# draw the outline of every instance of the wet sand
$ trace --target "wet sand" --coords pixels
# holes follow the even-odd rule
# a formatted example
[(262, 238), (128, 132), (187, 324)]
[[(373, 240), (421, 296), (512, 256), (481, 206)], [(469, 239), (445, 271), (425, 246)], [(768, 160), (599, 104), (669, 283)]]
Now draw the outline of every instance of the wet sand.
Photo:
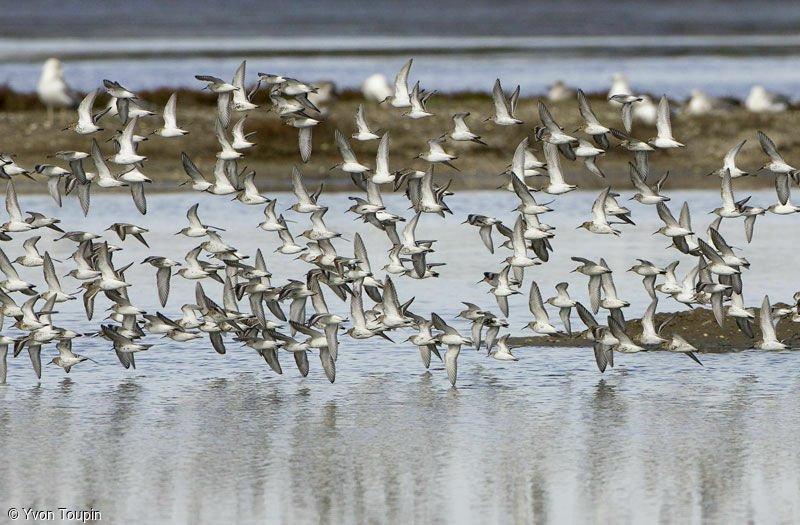
[[(758, 321), (759, 309), (754, 309), (755, 319), (751, 321), (754, 336), (751, 340), (739, 329), (734, 319), (726, 316), (723, 328), (718, 326), (710, 309), (696, 308), (692, 310), (667, 313), (655, 313), (655, 327), (674, 315), (674, 318), (662, 329), (661, 336), (669, 339), (673, 333), (680, 335), (701, 352), (707, 353), (732, 352), (750, 349), (761, 337)], [(509, 343), (514, 347), (551, 346), (573, 347), (580, 346), (593, 346), (591, 341), (582, 336), (583, 323), (573, 321), (573, 336), (549, 336), (509, 337)], [(788, 319), (782, 319), (777, 326), (778, 339), (791, 346), (800, 346), (800, 323), (794, 323)], [(629, 319), (627, 323), (628, 333), (634, 338), (641, 333), (641, 319)], [(604, 322), (602, 315), (597, 315), (598, 322)]]
[[(334, 128), (349, 136), (354, 130), (354, 115), (358, 104), (364, 102), (370, 126), (391, 132), (390, 168), (395, 170), (407, 167), (426, 169), (427, 163), (413, 157), (426, 150), (426, 140), (450, 131), (452, 113), (470, 111), (468, 122), (475, 133), (482, 135), (488, 146), (448, 141), (445, 148), (459, 157), (454, 163), (461, 172), (445, 167), (436, 170), (442, 179), (452, 179), (454, 188), (497, 188), (505, 179), (498, 175), (508, 166), (517, 143), (539, 123), (536, 98), (520, 99), (517, 114), (526, 124), (506, 128), (482, 121), (492, 112), (490, 97), (482, 92), (432, 96), (428, 108), (436, 116), (414, 121), (400, 117), (401, 110), (365, 101), (359, 92), (344, 92), (328, 106), (328, 117), (313, 130), (313, 151), (310, 161), (300, 168), (309, 181), (325, 180), (330, 190), (351, 188), (348, 178), (331, 167), (341, 160), (333, 141)], [(666, 187), (717, 189), (718, 181), (704, 175), (719, 167), (726, 151), (741, 139), (749, 139), (739, 155), (739, 166), (755, 173), (766, 159), (759, 147), (755, 132), (760, 129), (771, 135), (790, 164), (798, 153), (800, 138), (794, 133), (799, 111), (795, 109), (776, 114), (754, 114), (738, 107), (724, 114), (702, 116), (678, 115), (673, 117), (674, 136), (689, 146), (679, 150), (653, 152), (650, 156), (651, 173), (660, 174), (668, 170), (672, 173)], [(17, 94), (7, 89), (0, 90), (0, 142), (4, 151), (16, 154), (18, 163), (31, 170), (37, 164), (54, 161), (46, 157), (59, 150), (89, 150), (91, 138), (61, 129), (77, 118), (74, 111), (57, 112), (55, 124), (46, 128), (46, 113), (34, 94)], [(184, 150), (209, 177), (212, 170), (218, 145), (214, 135), (215, 99), (207, 93), (180, 89), (178, 97), (178, 123), (191, 133), (184, 137), (169, 139), (152, 137), (140, 146), (140, 152), (148, 157), (144, 172), (154, 180), (154, 187), (169, 187), (185, 178), (179, 155)], [(246, 132), (254, 131), (257, 146), (246, 151), (241, 165), (257, 171), (256, 181), (262, 188), (288, 190), (291, 165), (300, 164), (296, 130), (284, 125), (275, 113), (265, 110), (270, 104), (263, 90), (253, 100), (262, 107), (247, 114)], [(567, 180), (584, 188), (599, 188), (610, 184), (617, 188), (630, 188), (627, 165), (632, 155), (616, 146), (613, 138), (611, 149), (597, 162), (607, 176), (604, 181), (588, 173), (581, 162), (562, 161)], [(570, 133), (581, 125), (575, 100), (548, 104), (556, 120)], [(619, 110), (608, 105), (601, 95), (590, 97), (599, 119), (611, 127), (622, 128)], [(99, 122), (108, 129), (94, 135), (108, 153), (112, 147), (104, 142), (121, 126), (117, 117), (105, 117)], [(359, 160), (372, 166), (377, 142), (351, 142)], [(139, 93), (158, 114), (171, 91), (163, 90)], [(737, 180), (737, 189), (772, 186), (772, 176), (758, 176)], [(136, 133), (148, 135), (162, 124), (159, 114), (141, 121)], [(634, 123), (633, 135), (644, 140), (655, 135), (655, 128)], [(107, 100), (102, 95), (94, 107), (99, 110)], [(233, 112), (234, 122), (242, 115)]]

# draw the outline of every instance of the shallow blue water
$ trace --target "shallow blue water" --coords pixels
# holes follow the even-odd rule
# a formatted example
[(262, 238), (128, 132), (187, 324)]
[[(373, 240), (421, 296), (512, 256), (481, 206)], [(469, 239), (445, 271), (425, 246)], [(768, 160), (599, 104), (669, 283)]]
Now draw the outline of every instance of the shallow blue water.
[[(205, 339), (183, 344), (149, 337), (156, 346), (137, 355), (137, 370), (124, 371), (105, 340), (77, 338), (74, 350), (98, 361), (79, 364), (67, 377), (59, 367), (46, 367), (39, 383), (25, 355), (9, 360), (9, 382), (0, 389), (0, 507), (99, 509), (105, 521), (222, 523), (393, 522), (501, 523), (515, 522), (679, 523), (794, 522), (800, 514), (800, 451), (798, 354), (790, 351), (703, 355), (704, 368), (682, 356), (658, 351), (617, 357), (616, 368), (601, 376), (587, 348), (520, 348), (517, 363), (499, 363), (467, 347), (460, 352), (458, 389), (451, 390), (440, 362), (425, 372), (414, 346), (342, 337), (336, 384), (327, 382), (314, 354), (308, 378), (300, 378), (289, 355), (280, 355), (285, 374), (277, 377), (253, 351), (228, 341), (228, 354), (217, 355)], [(111, 242), (126, 248), (115, 256), (116, 265), (140, 261), (148, 252), (180, 260), (197, 243), (171, 234), (182, 226), (184, 210), (197, 201), (203, 221), (225, 227), (224, 240), (250, 255), (262, 247), (276, 285), (303, 274), (307, 266), (273, 252), (278, 238), (255, 228), (262, 213), (223, 197), (185, 193), (150, 195), (148, 216), (139, 217), (127, 195), (93, 195), (90, 219), (83, 218), (73, 197), (59, 211), (46, 196), (20, 195), (21, 207), (61, 217), (65, 228), (99, 232), (116, 220), (148, 226), (149, 252), (132, 239)], [(652, 207), (632, 206), (636, 229), (628, 228), (618, 240), (574, 229), (585, 217), (596, 194), (576, 191), (555, 200), (556, 213), (541, 217), (557, 227), (552, 261), (526, 272), (526, 285), (534, 278), (547, 298), (558, 281), (568, 280), (573, 297), (586, 302), (586, 278), (573, 272), (569, 256), (605, 257), (613, 269), (619, 295), (633, 303), (625, 315), (638, 318), (648, 301), (637, 276), (623, 272), (640, 256), (664, 266), (675, 257), (662, 238), (649, 234), (659, 226)], [(447, 262), (438, 280), (395, 279), (401, 302), (416, 296), (412, 310), (425, 315), (434, 310), (466, 333), (468, 325), (453, 320), (462, 299), (498, 311), (485, 286), (471, 285), (503, 258), (485, 251), (474, 228), (459, 224), (468, 212), (481, 212), (508, 220), (516, 197), (504, 192), (459, 192), (448, 200), (456, 215), (446, 221), (426, 215), (419, 223), (418, 238), (439, 238), (432, 260)], [(751, 260), (744, 278), (746, 304), (757, 305), (765, 292), (775, 300), (788, 299), (799, 284), (787, 273), (794, 251), (792, 217), (767, 216), (758, 220), (753, 244), (746, 245), (739, 221), (723, 225), (723, 234)], [(389, 247), (384, 235), (343, 215), (348, 194), (322, 194), (330, 229), (362, 233), (377, 275)], [(154, 270), (136, 263), (126, 274), (133, 303), (147, 310), (156, 310)], [(59, 304), (55, 324), (84, 331), (96, 329), (107, 301), (98, 299), (95, 320), (88, 324), (78, 301)], [(717, 192), (672, 191), (673, 208), (687, 199), (695, 213), (695, 231), (703, 232), (709, 217), (700, 211), (716, 206)], [(193, 301), (193, 283), (175, 277), (165, 314), (175, 316), (183, 302)], [(510, 331), (516, 335), (530, 318), (525, 295), (511, 298)], [(75, 246), (45, 231), (39, 248), (64, 261)], [(397, 196), (385, 195), (388, 209), (403, 213), (407, 204)], [(758, 191), (751, 202), (764, 206), (776, 199), (772, 191)], [(288, 212), (295, 235), (306, 228), (307, 218)], [(345, 314), (348, 307), (326, 292), (328, 307)], [(1, 246), (12, 259), (20, 253), (18, 240)], [(341, 254), (349, 254), (352, 244), (343, 239), (334, 243)], [(278, 193), (279, 210), (291, 205), (292, 196)], [(38, 270), (24, 270), (21, 277), (41, 282)], [(678, 304), (662, 299), (660, 311), (677, 310)], [(219, 299), (221, 288), (207, 284), (206, 293)], [(74, 291), (77, 282), (63, 278), (65, 290)], [(42, 357), (48, 362), (55, 350), (45, 346)], [(681, 259), (680, 279), (692, 261)]]
[[(101, 85), (104, 78), (111, 78), (134, 90), (179, 87), (199, 89), (204, 86), (193, 77), (198, 74), (210, 74), (224, 78), (230, 78), (243, 59), (248, 59), (248, 84), (256, 82), (256, 72), (277, 73), (308, 80), (331, 80), (340, 89), (359, 89), (366, 78), (375, 73), (384, 73), (391, 81), (410, 56), (415, 59), (410, 79), (444, 93), (467, 91), (490, 92), (495, 78), (500, 78), (504, 86), (520, 85), (522, 94), (527, 96), (545, 93), (552, 83), (559, 80), (590, 93), (605, 92), (610, 88), (612, 75), (621, 72), (626, 74), (634, 91), (685, 99), (692, 88), (699, 88), (712, 95), (744, 98), (755, 83), (794, 98), (800, 78), (800, 53), (785, 55), (730, 56), (708, 53), (674, 56), (641, 56), (611, 52), (590, 56), (580, 54), (511, 52), (504, 50), (475, 53), (470, 51), (439, 55), (421, 51), (378, 52), (370, 55), (349, 53), (333, 55), (325, 53), (309, 56), (265, 55), (246, 49), (220, 56), (187, 55), (167, 57), (132, 57), (96, 56), (86, 59), (64, 58), (63, 69), (68, 83), (76, 90), (87, 92)], [(21, 92), (35, 91), (44, 57), (62, 55), (59, 42), (55, 42), (30, 61), (20, 61), (12, 56), (0, 61), (0, 81)]]

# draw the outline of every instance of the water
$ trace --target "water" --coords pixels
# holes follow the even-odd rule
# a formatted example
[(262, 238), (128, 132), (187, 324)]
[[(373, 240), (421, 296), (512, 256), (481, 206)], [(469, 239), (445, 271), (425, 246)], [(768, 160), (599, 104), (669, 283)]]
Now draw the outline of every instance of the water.
[[(517, 363), (500, 363), (465, 347), (460, 356), (458, 390), (451, 389), (439, 362), (425, 372), (415, 347), (342, 337), (336, 383), (327, 382), (314, 354), (308, 378), (300, 378), (289, 355), (280, 355), (285, 374), (276, 377), (252, 350), (227, 342), (228, 354), (217, 355), (205, 339), (183, 344), (149, 337), (157, 346), (137, 355), (137, 371), (124, 371), (105, 340), (82, 338), (75, 341), (75, 351), (98, 361), (79, 364), (67, 377), (58, 367), (45, 367), (41, 383), (36, 380), (26, 356), (9, 360), (8, 384), (0, 387), (0, 507), (99, 509), (104, 521), (163, 523), (447, 522), (658, 523), (792, 523), (800, 514), (800, 437), (796, 352), (751, 352), (703, 355), (704, 367), (666, 351), (617, 357), (617, 367), (601, 376), (588, 348), (519, 348)], [(255, 229), (261, 211), (222, 197), (186, 193), (149, 196), (149, 215), (141, 218), (126, 195), (94, 195), (90, 218), (85, 220), (71, 197), (59, 211), (46, 196), (21, 195), (21, 207), (62, 217), (64, 228), (99, 231), (118, 220), (149, 227), (149, 251), (130, 238), (115, 258), (117, 267), (155, 253), (179, 260), (197, 243), (171, 234), (182, 226), (184, 210), (198, 201), (203, 222), (225, 227), (224, 240), (251, 256), (260, 246), (278, 285), (308, 269), (276, 253), (277, 236)], [(638, 318), (648, 301), (637, 276), (623, 272), (640, 256), (663, 266), (676, 257), (653, 232), (658, 226), (654, 208), (632, 204), (636, 224), (617, 239), (573, 229), (587, 216), (593, 193), (576, 192), (556, 198), (556, 212), (542, 218), (557, 227), (552, 261), (526, 272), (525, 292), (534, 278), (547, 298), (558, 281), (568, 280), (573, 297), (586, 302), (586, 278), (572, 272), (570, 256), (605, 257), (613, 269), (619, 295), (632, 303), (626, 316)], [(438, 280), (395, 279), (401, 302), (416, 296), (412, 310), (423, 315), (435, 310), (465, 333), (468, 324), (452, 320), (464, 299), (498, 311), (486, 287), (473, 285), (484, 270), (497, 268), (502, 255), (489, 255), (474, 228), (457, 224), (471, 211), (511, 219), (515, 196), (501, 192), (459, 192), (448, 200), (456, 215), (446, 221), (426, 215), (419, 223), (418, 238), (439, 238), (432, 260), (447, 262)], [(794, 255), (787, 217), (760, 217), (752, 245), (745, 244), (740, 220), (724, 224), (721, 232), (751, 260), (743, 282), (746, 304), (757, 305), (765, 292), (775, 301), (789, 298), (798, 285), (784, 272)], [(325, 220), (333, 230), (362, 233), (377, 275), (389, 246), (382, 234), (343, 215), (348, 195), (325, 193), (320, 200), (332, 208)], [(135, 263), (126, 274), (133, 303), (152, 312), (158, 309), (153, 268)], [(719, 197), (715, 192), (673, 191), (672, 208), (687, 200), (695, 212), (695, 229), (702, 232)], [(88, 324), (78, 301), (58, 305), (57, 325), (88, 331), (96, 328), (107, 301), (98, 299), (95, 320)], [(166, 315), (176, 316), (181, 304), (193, 300), (193, 283), (174, 277)], [(75, 245), (45, 231), (39, 247), (64, 261)], [(511, 298), (511, 332), (518, 335), (530, 317), (524, 295)], [(386, 195), (387, 208), (402, 214), (407, 205), (399, 196)], [(307, 218), (288, 212), (295, 235), (306, 228)], [(764, 206), (775, 199), (771, 191), (758, 191), (751, 201)], [(328, 292), (325, 299), (333, 310), (346, 314), (347, 307)], [(21, 252), (17, 241), (2, 246), (12, 260)], [(210, 297), (220, 300), (221, 286), (204, 284)], [(41, 282), (39, 271), (24, 270), (21, 277)], [(341, 239), (334, 244), (346, 256), (352, 244)], [(293, 198), (280, 193), (278, 209), (287, 208)], [(676, 310), (677, 303), (661, 300), (660, 311)], [(693, 260), (681, 257), (680, 278)], [(74, 291), (76, 282), (65, 277), (64, 289)], [(45, 346), (43, 360), (48, 362), (55, 350)], [(400, 330), (391, 335), (399, 342), (408, 335)], [(59, 276), (67, 272), (66, 264), (56, 264)]]
[(635, 90), (682, 99), (695, 87), (715, 95), (745, 97), (754, 82), (794, 97), (800, 78), (800, 41), (795, 33), (800, 7), (791, 1), (772, 3), (769, 9), (753, 10), (750, 1), (710, 1), (687, 4), (619, 2), (612, 5), (569, 0), (556, 3), (518, 2), (371, 2), (369, 6), (352, 2), (294, 2), (273, 9), (251, 1), (228, 2), (224, 8), (182, 0), (168, 3), (149, 1), (125, 5), (75, 0), (54, 5), (40, 0), (4, 6), (7, 19), (13, 20), (0, 39), (0, 81), (23, 93), (34, 91), (43, 59), (54, 55), (63, 59), (65, 76), (74, 88), (87, 93), (109, 77), (136, 91), (166, 87), (202, 87), (193, 76), (206, 73), (229, 79), (241, 59), (248, 58), (252, 83), (257, 71), (276, 72), (308, 80), (333, 80), (339, 88), (358, 88), (366, 77), (379, 71), (392, 79), (409, 56), (417, 59), (410, 78), (441, 92), (490, 91), (496, 77), (509, 86), (520, 84), (524, 95), (542, 94), (553, 81), (560, 80), (589, 92), (607, 91), (612, 73), (626, 72)]
[(218, 5), (179, 0), (167, 3), (156, 0), (144, 0), (135, 4), (96, 3), (89, 0), (66, 0), (55, 5), (45, 0), (4, 4), (4, 13), (13, 23), (6, 28), (3, 35), (18, 38), (69, 37), (79, 38), (177, 36), (348, 36), (444, 36), (617, 35), (738, 35), (766, 34), (789, 35), (796, 33), (800, 6), (789, 0), (772, 1), (769, 9), (756, 9), (746, 0), (709, 0), (681, 5), (661, 2), (626, 0), (611, 5), (577, 0), (564, 0), (557, 3), (538, 3), (515, 0), (496, 2), (489, 0), (427, 2), (423, 0), (411, 0), (401, 3), (388, 0), (377, 0), (366, 4), (352, 0), (335, 0), (325, 3), (303, 0), (276, 6), (266, 6), (255, 0), (232, 0), (222, 10)]
[[(248, 82), (256, 82), (256, 72), (276, 72), (302, 79), (331, 80), (341, 89), (358, 89), (368, 76), (379, 71), (392, 80), (409, 57), (415, 57), (411, 79), (444, 93), (467, 91), (490, 92), (495, 78), (499, 78), (509, 90), (519, 83), (523, 96), (542, 94), (558, 79), (589, 93), (608, 91), (613, 73), (624, 72), (635, 90), (656, 94), (667, 93), (671, 98), (685, 99), (693, 88), (703, 89), (707, 94), (745, 98), (754, 82), (759, 82), (769, 89), (793, 96), (800, 81), (800, 55), (783, 56), (735, 57), (714, 55), (651, 57), (610, 56), (598, 57), (557, 57), (504, 52), (493, 53), (455, 53), (446, 56), (404, 52), (403, 56), (378, 54), (368, 56), (351, 54), (290, 57), (261, 57), (239, 52), (230, 57), (114, 58), (100, 57), (82, 61), (65, 61), (64, 74), (72, 87), (87, 92), (101, 85), (103, 79), (111, 77), (130, 89), (143, 90), (170, 87), (200, 88), (204, 86), (193, 75), (204, 73), (226, 78), (231, 76), (243, 59), (248, 58)], [(0, 81), (19, 91), (26, 92), (34, 90), (41, 71), (41, 62), (0, 62)], [(748, 70), (753, 75), (741, 76), (741, 70)]]

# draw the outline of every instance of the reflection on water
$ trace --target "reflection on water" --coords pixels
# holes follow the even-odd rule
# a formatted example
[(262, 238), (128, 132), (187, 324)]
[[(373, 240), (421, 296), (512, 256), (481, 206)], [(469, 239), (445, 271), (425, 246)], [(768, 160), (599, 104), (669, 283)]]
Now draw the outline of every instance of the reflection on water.
[[(573, 375), (548, 381), (546, 369), (584, 361), (579, 349), (528, 349), (516, 370), (508, 371), (514, 387), (491, 381), (452, 391), (440, 388), (428, 372), (392, 377), (376, 372), (332, 386), (319, 379), (284, 378), (279, 382), (259, 372), (235, 369), (176, 388), (165, 388), (172, 372), (162, 369), (147, 377), (127, 377), (105, 385), (86, 374), (80, 381), (64, 379), (33, 388), (10, 384), (0, 390), (0, 458), (0, 505), (93, 507), (116, 523), (132, 518), (152, 523), (463, 522), (597, 522), (601, 523), (788, 522), (797, 519), (800, 463), (798, 380), (771, 384), (763, 354), (752, 356), (753, 371), (724, 369), (728, 355), (707, 355), (707, 368), (671, 369), (675, 356), (655, 353), (648, 373), (616, 373), (599, 379), (590, 367), (576, 366)], [(780, 353), (777, 366), (792, 366), (794, 354)]]
[[(75, 350), (98, 361), (79, 364), (68, 376), (55, 366), (44, 367), (42, 382), (36, 382), (26, 356), (9, 360), (8, 384), (0, 387), (0, 507), (99, 508), (105, 520), (157, 523), (526, 522), (670, 523), (793, 522), (800, 516), (800, 382), (795, 372), (798, 356), (794, 352), (706, 354), (702, 368), (681, 356), (660, 352), (619, 356), (614, 370), (600, 376), (587, 348), (518, 348), (519, 363), (494, 362), (468, 348), (461, 351), (458, 390), (450, 390), (440, 362), (425, 372), (414, 347), (343, 339), (335, 384), (328, 384), (315, 358), (308, 378), (301, 378), (285, 354), (283, 376), (275, 376), (256, 353), (231, 343), (223, 357), (209, 349), (207, 338), (183, 345), (154, 338), (155, 347), (137, 356), (137, 371), (122, 370), (105, 340), (83, 337), (75, 342)], [(148, 226), (152, 252), (180, 260), (194, 245), (192, 240), (174, 237), (174, 216), (198, 200), (203, 221), (228, 227), (223, 239), (249, 255), (261, 246), (277, 283), (299, 274), (273, 251), (278, 239), (254, 228), (260, 211), (218, 202), (208, 195), (153, 195), (148, 216), (136, 216), (127, 196), (93, 196), (93, 219), (84, 219), (71, 199), (57, 212), (46, 196), (21, 195), (24, 208), (62, 216), (66, 229), (99, 231), (116, 220)], [(573, 272), (569, 256), (605, 257), (614, 269), (619, 294), (631, 302), (629, 317), (639, 317), (648, 301), (637, 276), (623, 272), (638, 255), (664, 242), (650, 235), (657, 227), (653, 209), (634, 208), (637, 230), (627, 230), (621, 239), (601, 239), (573, 228), (584, 218), (557, 212), (551, 222), (558, 227), (552, 260), (528, 273), (548, 295), (555, 283), (567, 279), (576, 298), (585, 298), (586, 280)], [(471, 283), (500, 259), (481, 249), (477, 232), (452, 220), (422, 217), (419, 238), (437, 238), (437, 260), (448, 261), (435, 287), (452, 292), (446, 299), (430, 292), (429, 283), (403, 279), (396, 284), (402, 301), (415, 295), (414, 312), (436, 311), (451, 320), (464, 299), (495, 310), (491, 296)], [(764, 291), (783, 298), (787, 293), (778, 273), (794, 254), (792, 243), (779, 243), (781, 218), (760, 218), (752, 245), (744, 242), (740, 224), (728, 225), (722, 233), (752, 261), (745, 279), (745, 300), (751, 305)], [(374, 268), (382, 267), (389, 246), (383, 235), (344, 216), (347, 195), (323, 194), (332, 230), (362, 232)], [(473, 211), (509, 219), (509, 194), (459, 192), (450, 203), (458, 219)], [(129, 271), (131, 301), (149, 311), (158, 309), (152, 269), (135, 263)], [(90, 330), (79, 304), (59, 304), (58, 324), (84, 332)], [(193, 298), (193, 284), (175, 278), (165, 314), (176, 316), (182, 303)], [(713, 209), (717, 193), (674, 191), (673, 201), (689, 200), (693, 210)], [(45, 231), (39, 247), (64, 261), (73, 247)], [(558, 199), (559, 208), (588, 210), (595, 194), (576, 192)], [(511, 301), (511, 327), (516, 334), (529, 317), (524, 296)], [(124, 249), (114, 257), (120, 265), (141, 260)], [(406, 205), (395, 195), (385, 197), (388, 209), (402, 211)], [(752, 201), (761, 205), (774, 199), (774, 192), (755, 193)], [(332, 310), (347, 316), (347, 307), (331, 296), (327, 301)], [(2, 247), (13, 258), (22, 250), (16, 240)], [(651, 258), (665, 266), (674, 254), (664, 251)], [(21, 278), (40, 281), (39, 272), (23, 268)], [(706, 217), (696, 212), (697, 231), (704, 231)], [(344, 239), (335, 245), (346, 255), (352, 248)], [(280, 207), (290, 199), (279, 193)], [(43, 359), (54, 351), (45, 346)]]

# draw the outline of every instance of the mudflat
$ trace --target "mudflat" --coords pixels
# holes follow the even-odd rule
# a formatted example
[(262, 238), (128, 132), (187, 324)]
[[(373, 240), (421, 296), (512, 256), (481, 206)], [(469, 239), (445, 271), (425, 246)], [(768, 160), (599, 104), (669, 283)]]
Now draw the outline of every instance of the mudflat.
[[(468, 124), (489, 146), (448, 140), (444, 148), (459, 157), (453, 163), (460, 171), (442, 166), (435, 170), (440, 178), (451, 179), (453, 188), (496, 188), (506, 180), (501, 174), (510, 163), (516, 145), (528, 135), (535, 150), (542, 150), (533, 138), (533, 128), (539, 124), (537, 97), (520, 99), (516, 115), (525, 123), (518, 126), (500, 126), (484, 121), (492, 112), (491, 98), (485, 93), (434, 94), (427, 107), (435, 116), (414, 121), (402, 116), (402, 110), (365, 100), (357, 91), (340, 92), (336, 101), (323, 108), (327, 117), (313, 129), (313, 152), (307, 165), (300, 162), (296, 129), (285, 125), (271, 108), (266, 92), (257, 93), (253, 101), (262, 107), (247, 113), (245, 132), (256, 132), (251, 139), (258, 145), (245, 151), (239, 167), (257, 170), (256, 183), (264, 189), (289, 189), (291, 166), (297, 164), (309, 181), (326, 180), (329, 190), (350, 188), (349, 177), (332, 167), (341, 160), (333, 139), (335, 128), (350, 136), (355, 130), (354, 116), (358, 105), (363, 102), (370, 127), (391, 133), (390, 169), (427, 168), (427, 163), (414, 157), (427, 150), (426, 140), (437, 137), (452, 130), (452, 114), (469, 111)], [(800, 113), (796, 108), (778, 113), (752, 113), (739, 106), (723, 113), (698, 116), (679, 113), (672, 118), (674, 136), (688, 147), (669, 151), (658, 150), (650, 154), (650, 172), (659, 176), (669, 170), (668, 187), (717, 189), (719, 181), (705, 175), (721, 167), (724, 154), (740, 140), (748, 139), (737, 160), (740, 167), (756, 175), (736, 180), (737, 189), (772, 186), (774, 179), (758, 169), (767, 161), (756, 138), (757, 129), (767, 132), (790, 164), (800, 152), (800, 137), (794, 132)], [(172, 89), (138, 93), (155, 115), (141, 119), (135, 132), (149, 139), (140, 145), (140, 153), (148, 157), (143, 170), (154, 182), (154, 188), (166, 189), (185, 178), (179, 153), (186, 152), (209, 177), (219, 148), (214, 132), (215, 96), (200, 91), (178, 90), (177, 113), (179, 125), (191, 132), (180, 138), (164, 139), (150, 133), (162, 125), (160, 113)], [(97, 139), (105, 153), (114, 152), (109, 139), (122, 127), (117, 117), (105, 116), (98, 122), (106, 129), (91, 136), (80, 136), (64, 128), (78, 119), (75, 110), (58, 111), (52, 125), (46, 126), (47, 113), (34, 94), (16, 93), (7, 89), (0, 89), (0, 151), (16, 154), (18, 164), (31, 170), (37, 164), (55, 161), (47, 156), (61, 150), (89, 151), (92, 136)], [(589, 190), (611, 185), (617, 190), (631, 187), (628, 171), (630, 153), (616, 146), (618, 141), (611, 137), (611, 147), (597, 162), (606, 175), (604, 180), (588, 173), (581, 161), (561, 160), (567, 181)], [(582, 124), (575, 99), (558, 102), (546, 102), (557, 122), (568, 132), (580, 135), (578, 129)], [(609, 105), (601, 94), (588, 97), (599, 120), (610, 127), (622, 128), (619, 108)], [(377, 142), (350, 141), (360, 162), (374, 166)], [(655, 128), (635, 122), (631, 134), (642, 140), (655, 136)], [(107, 102), (107, 96), (100, 95), (94, 109), (98, 112)], [(232, 122), (244, 117), (245, 113), (233, 113)], [(33, 185), (20, 190), (42, 191)], [(673, 110), (679, 110), (679, 103), (671, 102)], [(528, 180), (532, 186), (537, 186), (536, 178)]]

